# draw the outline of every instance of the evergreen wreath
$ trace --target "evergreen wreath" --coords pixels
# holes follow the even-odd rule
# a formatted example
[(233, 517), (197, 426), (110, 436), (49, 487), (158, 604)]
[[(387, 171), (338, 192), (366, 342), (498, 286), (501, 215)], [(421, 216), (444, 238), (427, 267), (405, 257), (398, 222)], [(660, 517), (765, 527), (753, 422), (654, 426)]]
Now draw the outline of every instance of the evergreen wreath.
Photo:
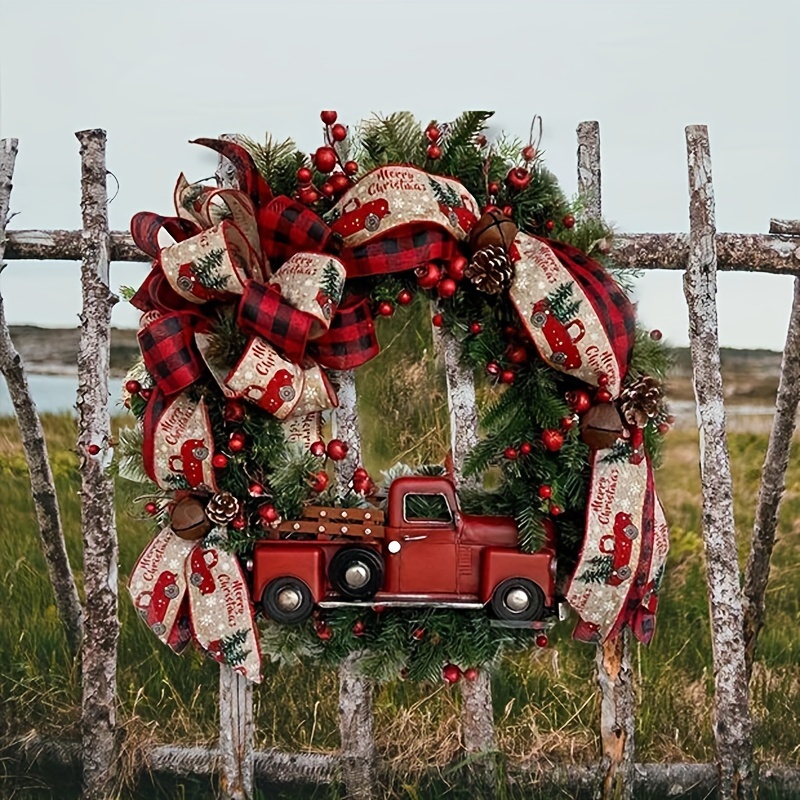
[[(595, 386), (555, 365), (558, 353), (543, 359), (506, 291), (514, 278), (514, 235), (518, 231), (593, 270), (612, 269), (609, 226), (584, 214), (584, 197), (569, 202), (544, 164), (538, 141), (487, 137), (490, 112), (470, 111), (450, 123), (421, 125), (409, 112), (371, 118), (348, 130), (336, 121), (336, 112), (323, 112), (325, 144), (310, 158), (290, 141), (236, 139), (235, 143), (200, 140), (231, 158), (261, 226), (263, 210), (272, 199), (289, 198), (335, 229), (359, 203), (346, 203), (363, 178), (393, 164), (416, 168), (426, 175), (434, 199), (455, 230), (468, 209), (459, 185), (480, 202), (483, 216), (469, 221), (470, 232), (443, 257), (408, 263), (408, 268), (352, 275), (345, 254), (346, 280), (333, 259), (320, 268), (319, 320), (336, 308), (356, 308), (365, 297), (375, 320), (434, 302), (433, 322), (459, 340), (463, 363), (473, 370), (480, 397), (489, 397), (482, 410), (482, 438), (466, 460), (466, 476), (494, 475), (492, 490), (470, 489), (459, 492), (463, 512), (514, 517), (522, 552), (541, 549), (550, 526), (556, 528), (559, 581), (564, 588), (576, 569), (584, 539), (594, 450), (608, 463), (657, 462), (660, 442), (671, 421), (662, 402), (647, 405), (642, 425), (620, 419), (610, 441), (592, 439), (600, 425), (587, 424), (587, 410), (597, 406), (616, 408), (619, 391), (648, 379), (650, 388), (665, 378), (669, 360), (656, 335), (636, 328), (622, 385), (612, 397), (601, 374)], [(145, 312), (140, 340), (145, 359), (132, 368), (125, 382), (125, 401), (139, 424), (120, 434), (116, 462), (120, 476), (142, 483), (146, 512), (161, 528), (170, 528), (180, 537), (229, 552), (245, 565), (258, 542), (275, 534), (281, 521), (300, 519), (308, 505), (371, 509), (382, 493), (362, 467), (343, 493), (329, 482), (328, 468), (347, 453), (343, 442), (321, 442), (318, 426), (299, 441), (289, 442), (286, 423), (257, 403), (222, 389), (218, 377), (236, 369), (246, 354), (252, 331), (243, 329), (240, 292), (229, 294), (247, 247), (258, 249), (258, 233), (231, 226), (240, 211), (232, 194), (210, 201), (215, 190), (182, 178), (176, 191), (177, 218), (137, 215), (131, 227), (138, 244), (155, 258), (154, 272), (133, 300)], [(450, 678), (495, 664), (502, 650), (546, 643), (545, 624), (533, 628), (500, 626), (484, 611), (429, 608), (397, 609), (374, 606), (321, 609), (299, 625), (283, 625), (263, 617), (259, 622), (261, 650), (274, 659), (335, 664), (352, 651), (362, 652), (361, 668), (373, 677), (423, 679)], [(177, 309), (201, 310), (202, 364), (183, 390), (188, 404), (205, 404), (212, 441), (195, 450), (203, 469), (213, 468), (213, 491), (205, 478), (190, 479), (185, 450), (180, 474), (158, 475), (143, 453), (157, 426), (159, 388), (175, 378), (175, 354), (162, 375), (153, 369), (151, 333), (160, 323), (151, 299), (164, 296), (155, 274), (158, 269), (194, 298)], [(585, 309), (574, 280), (556, 285), (541, 302), (540, 319), (568, 329)], [(154, 244), (157, 227), (167, 228), (181, 246), (199, 235), (191, 220), (203, 215), (217, 238), (198, 252), (168, 254)], [(233, 630), (213, 646), (199, 642), (216, 659), (239, 666), (251, 645), (242, 630)], [(594, 555), (577, 578), (588, 584), (606, 582), (613, 570), (611, 555)], [(186, 608), (178, 613), (172, 645), (179, 651), (190, 638)], [(386, 473), (387, 483), (402, 473), (442, 474), (439, 466), (399, 467)], [(269, 256), (275, 276), (292, 254), (291, 241), (277, 260)], [(383, 225), (378, 206), (359, 226)], [(638, 410), (636, 394), (628, 391), (626, 409)], [(342, 235), (326, 250), (333, 256), (342, 249)], [(140, 610), (154, 630), (153, 609)], [(630, 275), (613, 274), (625, 290)], [(200, 572), (192, 572), (190, 584), (201, 585)], [(290, 334), (281, 355), (293, 347)]]

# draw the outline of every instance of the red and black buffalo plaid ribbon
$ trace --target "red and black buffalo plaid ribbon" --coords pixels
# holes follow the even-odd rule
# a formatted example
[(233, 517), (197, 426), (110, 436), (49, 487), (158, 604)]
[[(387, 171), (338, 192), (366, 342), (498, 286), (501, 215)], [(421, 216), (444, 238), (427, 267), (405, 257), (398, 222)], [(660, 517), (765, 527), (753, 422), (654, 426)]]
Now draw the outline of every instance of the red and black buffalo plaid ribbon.
[(263, 232), (261, 240), (264, 253), (273, 268), (277, 268), (293, 255), (300, 252), (317, 253), (329, 252), (333, 251), (334, 234), (318, 215), (297, 201), (285, 196), (280, 196), (258, 210), (258, 228)]
[(339, 370), (354, 369), (377, 355), (379, 351), (379, 345), (376, 337), (373, 319), (367, 297), (353, 300), (340, 307), (334, 316), (329, 330), (321, 337), (313, 341), (308, 348), (312, 358), (324, 367)]
[(204, 371), (204, 364), (195, 343), (195, 334), (203, 319), (197, 315), (184, 312), (174, 312), (160, 316), (139, 331), (138, 339), (144, 362), (149, 372), (155, 379), (160, 390), (169, 396), (183, 390), (200, 378)]
[(623, 291), (600, 264), (571, 245), (548, 239), (541, 239), (554, 253), (584, 291), (607, 335), (620, 369), (620, 379), (624, 378), (631, 356), (636, 335), (635, 313), (631, 302)]

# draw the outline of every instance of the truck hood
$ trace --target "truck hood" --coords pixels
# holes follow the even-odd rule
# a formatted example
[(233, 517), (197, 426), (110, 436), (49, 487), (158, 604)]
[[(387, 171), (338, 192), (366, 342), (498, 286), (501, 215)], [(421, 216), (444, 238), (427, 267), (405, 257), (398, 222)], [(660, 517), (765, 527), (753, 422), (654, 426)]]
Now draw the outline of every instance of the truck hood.
[(518, 529), (512, 517), (463, 515), (462, 542), (503, 547), (518, 547)]

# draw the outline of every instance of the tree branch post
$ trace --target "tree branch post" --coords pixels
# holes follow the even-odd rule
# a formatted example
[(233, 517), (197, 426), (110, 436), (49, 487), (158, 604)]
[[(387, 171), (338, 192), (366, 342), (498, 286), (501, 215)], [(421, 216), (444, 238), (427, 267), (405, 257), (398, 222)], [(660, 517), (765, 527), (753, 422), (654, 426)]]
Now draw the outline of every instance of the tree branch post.
[(763, 469), (744, 584), (744, 638), (747, 679), (751, 677), (757, 641), (765, 617), (765, 597), (777, 527), (779, 507), (785, 491), (785, 481), (791, 445), (795, 430), (798, 405), (800, 401), (800, 279), (795, 278), (794, 295), (787, 334), (776, 401), (776, 409)]
[(81, 336), (78, 357), (78, 397), (79, 430), (78, 445), (82, 483), (81, 494), (85, 596), (82, 674), (83, 797), (92, 800), (108, 797), (114, 784), (117, 758), (116, 733), (116, 665), (119, 630), (118, 607), (118, 547), (114, 508), (114, 482), (106, 468), (111, 452), (111, 426), (108, 402), (111, 312), (116, 299), (109, 289), (109, 240), (106, 184), (105, 131), (95, 129), (78, 132), (76, 136), (80, 142), (83, 236)]
[[(64, 628), (68, 647), (73, 658), (78, 654), (83, 633), (82, 611), (66, 548), (55, 486), (41, 421), (31, 394), (24, 365), (12, 341), (5, 316), (4, 301), (0, 292), (0, 370), (4, 375), (15, 411), (30, 478), (32, 496), (37, 517), (41, 543), (50, 581), (54, 591), (56, 608)], [(17, 151), (17, 139), (0, 140), (0, 271), (3, 267), (6, 221), (8, 217), (13, 170)]]
[[(255, 724), (253, 712), (253, 686), (247, 679), (226, 664), (220, 664), (219, 695), (219, 746), (220, 790), (225, 800), (248, 800), (253, 796), (254, 782), (254, 758)], [(216, 176), (218, 185), (224, 188), (239, 189), (235, 168), (225, 156), (220, 156)], [(220, 138), (236, 140), (236, 135), (222, 134)]]
[[(633, 796), (633, 767), (635, 748), (634, 690), (630, 660), (630, 631), (626, 628), (615, 638), (598, 645), (595, 654), (596, 678), (601, 697), (600, 708), (600, 731), (601, 753), (598, 796), (606, 800), (630, 800)], [(578, 189), (585, 203), (585, 212), (588, 218), (598, 220), (602, 217), (601, 196), (601, 159), (599, 123), (595, 121), (580, 122), (577, 128)]]
[[(341, 662), (339, 669), (339, 707), (340, 753), (343, 781), (348, 797), (357, 800), (371, 800), (378, 795), (374, 730), (373, 701), (373, 685), (359, 670), (360, 653), (352, 653)], [(336, 387), (339, 404), (334, 411), (332, 422), (333, 434), (349, 445), (346, 458), (335, 463), (335, 478), (337, 491), (346, 491), (356, 468), (362, 463), (362, 442), (359, 426), (355, 372), (348, 370), (331, 373), (331, 378)]]
[(720, 362), (716, 297), (715, 211), (708, 132), (706, 126), (697, 125), (686, 128), (690, 199), (690, 238), (689, 261), (684, 277), (684, 289), (689, 312), (689, 331), (694, 386), (700, 425), (700, 466), (702, 486), (703, 524), (715, 681), (714, 730), (719, 773), (719, 797), (723, 800), (744, 800), (751, 797), (752, 765), (751, 720), (749, 707), (744, 652), (741, 586), (735, 535), (730, 460), (726, 440), (726, 423)]

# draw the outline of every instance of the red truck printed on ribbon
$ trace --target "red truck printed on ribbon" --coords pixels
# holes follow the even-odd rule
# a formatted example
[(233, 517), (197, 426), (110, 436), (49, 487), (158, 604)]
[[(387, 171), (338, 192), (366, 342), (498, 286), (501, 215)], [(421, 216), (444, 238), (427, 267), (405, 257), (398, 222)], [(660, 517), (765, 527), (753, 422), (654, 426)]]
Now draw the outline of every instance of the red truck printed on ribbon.
[(169, 457), (169, 467), (173, 472), (183, 474), (191, 488), (196, 488), (204, 484), (203, 463), (209, 456), (210, 452), (204, 441), (200, 439), (187, 439), (181, 446), (180, 456), (176, 454)]
[(639, 530), (633, 523), (629, 514), (622, 512), (617, 512), (613, 528), (613, 534), (607, 534), (601, 537), (599, 544), (599, 548), (602, 553), (613, 557), (612, 568), (606, 583), (612, 586), (619, 586), (632, 575), (632, 571), (629, 565), (632, 551), (632, 543), (639, 535)]
[(274, 415), (284, 404), (293, 402), (297, 394), (293, 384), (295, 380), (292, 374), (287, 370), (279, 368), (268, 382), (266, 387), (255, 384), (250, 385), (244, 390), (243, 395), (263, 409)]
[(177, 598), (180, 592), (177, 582), (177, 577), (175, 573), (168, 571), (162, 571), (151, 591), (142, 592), (136, 597), (135, 605), (140, 615), (157, 636), (162, 637), (167, 633), (164, 622), (170, 603)]
[(207, 550), (198, 546), (192, 550), (190, 559), (191, 571), (189, 579), (191, 584), (197, 588), (200, 593), (205, 595), (213, 593), (217, 587), (211, 569), (217, 565), (218, 561), (218, 557), (215, 550)]
[(388, 202), (384, 199), (379, 199), (362, 204), (357, 198), (351, 198), (344, 206), (342, 216), (330, 225), (331, 230), (345, 238), (363, 230), (373, 233), (378, 230), (383, 219), (390, 214)]
[[(531, 322), (535, 327), (540, 328), (551, 350), (550, 361), (565, 369), (571, 370), (578, 369), (582, 364), (580, 353), (576, 345), (585, 335), (585, 329), (581, 320), (575, 319), (566, 324), (558, 320), (551, 310), (547, 299), (542, 299), (534, 304), (531, 316)], [(578, 333), (574, 336), (570, 334), (570, 328), (576, 328)]]

